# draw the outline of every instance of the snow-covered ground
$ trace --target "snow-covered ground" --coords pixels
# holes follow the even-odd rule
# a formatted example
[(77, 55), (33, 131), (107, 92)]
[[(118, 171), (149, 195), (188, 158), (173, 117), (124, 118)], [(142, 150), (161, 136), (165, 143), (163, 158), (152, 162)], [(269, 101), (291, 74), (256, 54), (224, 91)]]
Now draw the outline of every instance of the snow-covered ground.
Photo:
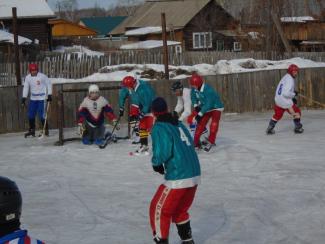
[[(215, 65), (205, 64), (199, 64), (191, 66), (169, 66), (170, 74), (170, 79), (183, 79), (190, 76), (194, 72), (204, 76), (220, 74), (240, 73), (245, 72), (251, 72), (265, 70), (287, 69), (290, 64), (295, 64), (302, 68), (325, 67), (325, 62), (316, 62), (311, 60), (300, 58), (293, 58), (291, 59), (276, 61), (266, 60), (244, 59), (222, 60), (218, 61)], [(121, 64), (123, 65), (106, 66), (101, 68), (98, 73), (95, 73), (87, 77), (79, 79), (51, 78), (52, 82), (55, 84), (63, 83), (84, 82), (118, 81), (120, 81), (126, 76), (130, 75), (145, 78), (145, 74), (149, 72), (154, 73), (154, 76), (146, 79), (159, 79), (163, 76), (164, 66), (159, 64), (147, 64), (143, 65), (137, 64)]]
[[(202, 183), (199, 187), (196, 199), (191, 210), (193, 233), (196, 244), (323, 244), (325, 239), (324, 227), (325, 223), (325, 110), (311, 111), (303, 111), (304, 134), (299, 135), (293, 134), (293, 124), (288, 115), (278, 124), (275, 135), (266, 136), (265, 131), (272, 112), (223, 115), (216, 148), (210, 153), (199, 153), (202, 170)], [(17, 182), (23, 194), (23, 227), (28, 228), (32, 235), (44, 239), (47, 243), (110, 244), (151, 244), (151, 233), (148, 220), (148, 206), (157, 187), (162, 181), (162, 177), (152, 171), (149, 156), (138, 157), (127, 155), (134, 148), (129, 141), (121, 141), (102, 150), (94, 146), (85, 146), (73, 141), (62, 147), (52, 146), (57, 136), (43, 139), (24, 139), (20, 133), (0, 135), (0, 174), (11, 178)], [(175, 226), (171, 230), (171, 244), (179, 244)]]
[(84, 55), (89, 56), (99, 57), (104, 55), (104, 53), (102, 52), (94, 51), (84, 46), (79, 45), (75, 45), (71, 46), (59, 46), (55, 47), (54, 52), (65, 53), (69, 54), (67, 58), (70, 59), (71, 54), (74, 54), (78, 56), (78, 58), (80, 58)]

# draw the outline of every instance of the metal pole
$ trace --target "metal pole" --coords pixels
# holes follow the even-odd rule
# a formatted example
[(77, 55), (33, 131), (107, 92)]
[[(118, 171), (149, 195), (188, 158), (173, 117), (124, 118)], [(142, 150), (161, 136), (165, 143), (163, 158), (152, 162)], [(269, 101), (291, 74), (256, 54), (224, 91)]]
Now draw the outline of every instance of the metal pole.
[(165, 79), (169, 80), (169, 76), (168, 59), (168, 50), (167, 41), (166, 26), (166, 22), (165, 13), (161, 13), (162, 30), (163, 48), (164, 52), (163, 53), (163, 60), (165, 68)]
[(63, 131), (64, 125), (64, 108), (63, 91), (63, 85), (61, 85), (58, 92), (58, 111), (59, 109), (58, 119), (59, 137), (59, 144), (61, 147), (64, 143)]
[(12, 8), (13, 21), (13, 25), (14, 43), (15, 63), (16, 79), (17, 86), (21, 85), (22, 84), (21, 79), (20, 63), (19, 54), (18, 34), (17, 33), (17, 8), (15, 7)]

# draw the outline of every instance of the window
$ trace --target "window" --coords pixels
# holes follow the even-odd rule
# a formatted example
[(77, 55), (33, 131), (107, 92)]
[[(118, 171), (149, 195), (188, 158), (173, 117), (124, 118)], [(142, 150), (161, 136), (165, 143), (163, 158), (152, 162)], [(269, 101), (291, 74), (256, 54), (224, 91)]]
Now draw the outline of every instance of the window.
[(193, 47), (194, 49), (207, 48), (212, 48), (212, 33), (210, 32), (202, 32), (198, 33), (193, 33)]
[(219, 51), (224, 51), (224, 40), (217, 40), (216, 43), (216, 50)]
[(242, 49), (241, 43), (239, 42), (234, 42), (233, 45), (233, 50), (236, 51), (241, 51)]

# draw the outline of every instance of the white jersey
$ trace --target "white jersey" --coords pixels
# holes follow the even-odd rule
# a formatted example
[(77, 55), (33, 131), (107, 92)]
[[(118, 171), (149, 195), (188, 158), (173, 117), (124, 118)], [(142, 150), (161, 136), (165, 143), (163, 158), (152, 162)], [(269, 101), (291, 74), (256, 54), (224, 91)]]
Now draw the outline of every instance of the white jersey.
[(295, 81), (293, 77), (289, 74), (286, 74), (281, 80), (278, 85), (276, 90), (275, 97), (275, 101), (276, 105), (280, 107), (285, 109), (289, 108), (293, 106), (293, 103), (292, 98), (294, 98), (295, 94), (294, 89), (295, 91)]
[(181, 116), (179, 118), (180, 121), (182, 121), (188, 117), (191, 113), (191, 89), (187, 88), (183, 88), (183, 95), (177, 97), (177, 104), (174, 110), (175, 111), (178, 113), (180, 113), (182, 112)]
[(23, 95), (24, 98), (27, 98), (30, 90), (30, 99), (33, 100), (45, 100), (46, 96), (48, 95), (52, 95), (52, 87), (51, 82), (47, 76), (45, 74), (38, 72), (36, 76), (31, 76), (31, 74), (27, 75), (24, 82)]

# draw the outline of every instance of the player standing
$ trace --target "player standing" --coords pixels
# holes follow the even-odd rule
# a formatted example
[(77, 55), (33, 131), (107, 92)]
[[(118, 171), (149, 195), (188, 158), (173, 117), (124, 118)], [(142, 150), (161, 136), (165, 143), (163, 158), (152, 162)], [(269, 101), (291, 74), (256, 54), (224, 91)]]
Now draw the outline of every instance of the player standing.
[(168, 111), (167, 104), (163, 98), (157, 97), (152, 104), (152, 111), (156, 119), (155, 123), (152, 130), (152, 164), (154, 171), (164, 175), (165, 182), (159, 186), (151, 202), (150, 209), (150, 222), (154, 237), (154, 242), (162, 244), (168, 244), (169, 230), (171, 221), (176, 224), (178, 232), (183, 244), (194, 244), (192, 237), (189, 214), (188, 211), (192, 204), (200, 179), (200, 166), (198, 158), (194, 148), (192, 139), (190, 134), (184, 125)]
[(295, 79), (298, 74), (299, 68), (296, 64), (291, 64), (288, 68), (287, 73), (281, 80), (278, 85), (276, 90), (275, 97), (274, 114), (272, 118), (269, 123), (269, 125), (266, 131), (267, 134), (275, 134), (274, 128), (276, 124), (283, 116), (284, 112), (288, 112), (289, 114), (293, 116), (293, 121), (295, 126), (294, 133), (303, 133), (304, 129), (301, 123), (301, 111), (297, 105), (297, 100), (294, 98), (299, 94), (295, 90)]
[[(25, 133), (25, 137), (31, 136), (35, 137), (35, 120), (37, 113), (43, 126), (45, 122), (45, 116), (44, 109), (45, 105), (44, 100), (45, 102), (45, 98), (49, 104), (52, 100), (52, 87), (51, 82), (48, 77), (44, 74), (38, 71), (38, 67), (37, 64), (31, 63), (29, 66), (29, 72), (31, 73), (26, 76), (23, 87), (22, 106), (25, 106), (26, 100), (30, 92), (30, 99), (28, 107), (29, 131)], [(45, 135), (49, 135), (48, 128), (48, 124), (46, 122)]]

